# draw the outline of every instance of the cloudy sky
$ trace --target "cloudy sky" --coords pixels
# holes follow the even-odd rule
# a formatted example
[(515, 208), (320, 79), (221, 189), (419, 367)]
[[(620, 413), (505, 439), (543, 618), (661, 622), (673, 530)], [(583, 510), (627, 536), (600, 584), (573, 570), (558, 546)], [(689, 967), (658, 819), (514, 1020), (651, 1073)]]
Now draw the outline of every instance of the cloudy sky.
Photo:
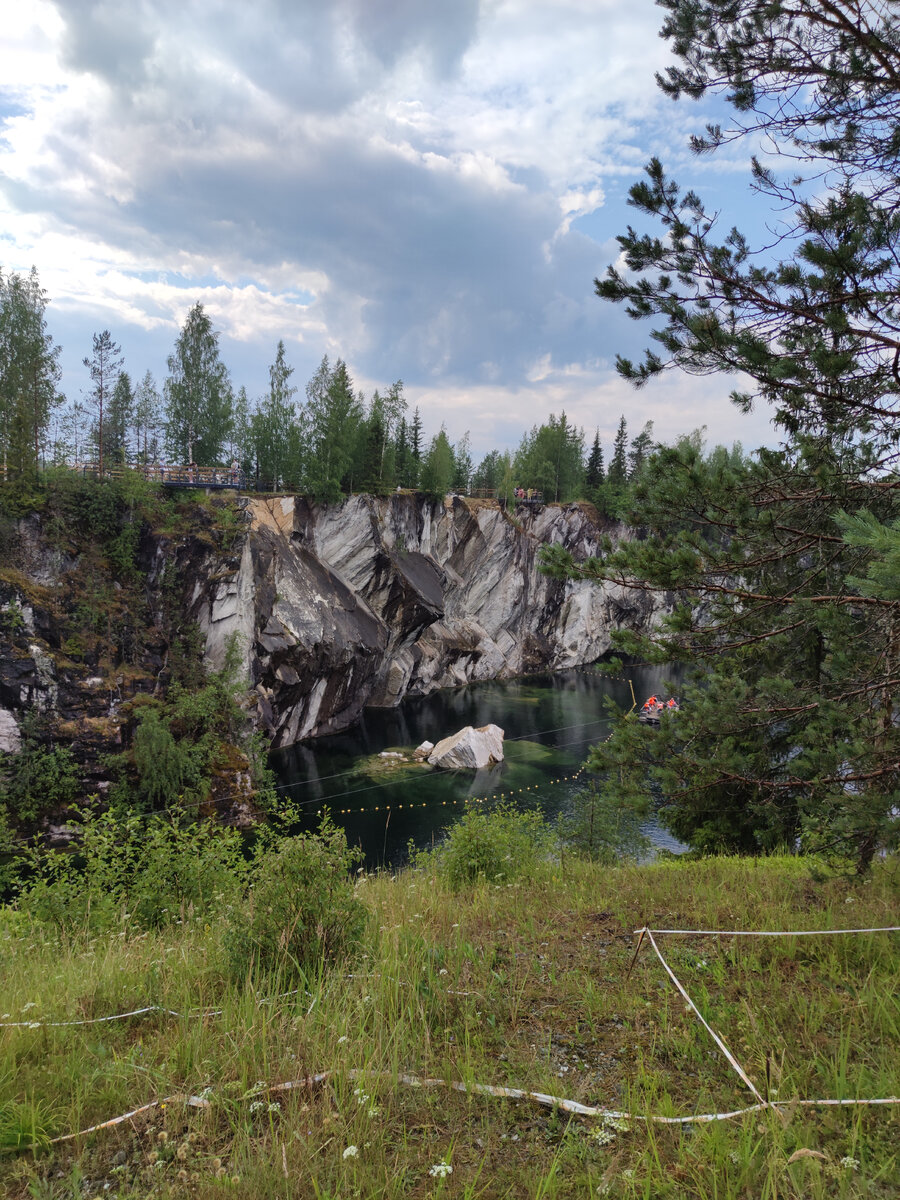
[(594, 296), (592, 282), (618, 254), (615, 235), (636, 218), (624, 200), (652, 153), (723, 212), (723, 221), (740, 220), (748, 181), (741, 148), (725, 161), (697, 162), (686, 152), (686, 135), (704, 124), (703, 110), (659, 95), (652, 76), (670, 60), (657, 31), (663, 15), (650, 0), (258, 0), (253, 6), (206, 0), (31, 0), (7, 7), (0, 51), (0, 270), (37, 269), (50, 295), (49, 328), (63, 348), (64, 390), (73, 396), (88, 385), (82, 361), (94, 332), (109, 328), (134, 379), (149, 369), (163, 382), (168, 354), (189, 307), (200, 299), (213, 318), (234, 383), (255, 397), (264, 390), (278, 337), (302, 387), (324, 355), (343, 357), (365, 393), (401, 377), (430, 434), (444, 421), (453, 439), (469, 429), (476, 452), (516, 445), (524, 428), (561, 409), (609, 442), (623, 411), (634, 434), (647, 419), (664, 440), (705, 423), (711, 441), (774, 442), (765, 410), (744, 418), (728, 403), (729, 380), (670, 375), (638, 394), (616, 379), (615, 352), (638, 355), (649, 332)]

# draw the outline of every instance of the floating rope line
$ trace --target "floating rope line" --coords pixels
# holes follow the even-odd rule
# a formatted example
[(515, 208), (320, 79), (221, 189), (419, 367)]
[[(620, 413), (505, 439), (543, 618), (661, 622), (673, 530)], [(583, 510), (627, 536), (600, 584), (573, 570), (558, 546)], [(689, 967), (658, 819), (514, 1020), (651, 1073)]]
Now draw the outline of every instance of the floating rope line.
[[(581, 767), (573, 774), (516, 789), (512, 789), (507, 792), (494, 793), (481, 797), (464, 797), (448, 800), (431, 800), (360, 807), (337, 808), (330, 810), (333, 815), (366, 814), (372, 815), (376, 813), (418, 809), (430, 807), (445, 807), (463, 804), (483, 804), (492, 800), (512, 799), (543, 788), (576, 781), (584, 774), (585, 768)], [(328, 805), (326, 800), (318, 810), (316, 815), (321, 816)]]

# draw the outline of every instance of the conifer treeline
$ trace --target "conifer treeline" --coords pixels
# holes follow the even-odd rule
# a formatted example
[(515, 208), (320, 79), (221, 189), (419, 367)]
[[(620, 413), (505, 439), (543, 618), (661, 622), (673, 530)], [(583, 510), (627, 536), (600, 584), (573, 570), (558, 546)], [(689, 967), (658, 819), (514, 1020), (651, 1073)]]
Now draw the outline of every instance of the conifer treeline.
[(613, 515), (653, 446), (650, 422), (629, 444), (625, 417), (621, 419), (606, 469), (598, 430), (588, 451), (583, 430), (574, 427), (563, 412), (525, 433), (516, 452), (492, 450), (475, 466), (467, 432), (454, 445), (443, 427), (427, 441), (418, 407), (410, 414), (401, 380), (368, 397), (356, 390), (344, 361), (324, 358), (301, 396), (282, 341), (278, 343), (266, 393), (252, 401), (243, 386), (236, 390), (219, 353), (218, 334), (200, 302), (190, 310), (167, 363), (169, 373), (160, 390), (149, 370), (136, 384), (126, 369), (121, 349), (107, 329), (95, 334), (84, 362), (92, 382), (85, 395), (68, 399), (59, 392), (59, 351), (45, 325), (46, 297), (34, 268), (27, 277), (0, 274), (0, 447), (6, 475), (28, 474), (44, 466), (96, 462), (101, 470), (128, 463), (196, 463), (199, 467), (237, 465), (244, 478), (330, 502), (354, 491), (383, 494), (402, 486), (441, 496), (449, 491), (485, 491), (512, 500), (516, 487), (538, 490), (546, 500), (589, 499)]

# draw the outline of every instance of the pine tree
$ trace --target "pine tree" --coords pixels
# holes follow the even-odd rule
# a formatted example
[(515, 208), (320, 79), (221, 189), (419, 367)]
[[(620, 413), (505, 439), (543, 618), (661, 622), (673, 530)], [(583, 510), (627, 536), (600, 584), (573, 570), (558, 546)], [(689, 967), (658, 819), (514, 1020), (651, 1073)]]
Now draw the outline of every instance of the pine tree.
[(167, 412), (167, 438), (172, 456), (183, 461), (211, 465), (220, 461), (222, 449), (229, 437), (232, 419), (232, 389), (227, 369), (219, 357), (218, 335), (199, 301), (190, 310), (177, 340), (173, 354), (168, 359), (169, 376), (165, 385)]
[(647, 658), (696, 664), (697, 681), (685, 684), (682, 711), (654, 730), (622, 721), (611, 741), (593, 751), (593, 764), (619, 792), (660, 788), (668, 827), (702, 849), (756, 850), (785, 845), (848, 855), (864, 871), (880, 847), (897, 844), (900, 732), (893, 714), (900, 667), (900, 610), (890, 571), (898, 543), (897, 366), (900, 347), (900, 180), (896, 168), (900, 27), (895, 11), (864, 0), (788, 6), (777, 0), (665, 0), (664, 34), (682, 61), (660, 82), (673, 98), (727, 92), (735, 120), (693, 140), (704, 153), (748, 134), (789, 160), (782, 178), (773, 163), (752, 162), (752, 187), (763, 202), (777, 205), (785, 237), (758, 249), (736, 229), (717, 242), (719, 224), (694, 191), (683, 192), (655, 159), (631, 193), (632, 204), (663, 225), (660, 237), (629, 230), (620, 238), (628, 275), (610, 269), (596, 289), (604, 299), (625, 303), (634, 318), (662, 318), (642, 364), (619, 359), (619, 371), (639, 387), (672, 365), (696, 373), (741, 372), (751, 385), (731, 397), (744, 410), (759, 398), (771, 405), (785, 441), (779, 451), (761, 450), (749, 458), (722, 450), (706, 456), (697, 437), (650, 455), (635, 486), (630, 518), (645, 535), (580, 565), (551, 550), (550, 570), (677, 595), (677, 609), (655, 639), (620, 638), (623, 648)]

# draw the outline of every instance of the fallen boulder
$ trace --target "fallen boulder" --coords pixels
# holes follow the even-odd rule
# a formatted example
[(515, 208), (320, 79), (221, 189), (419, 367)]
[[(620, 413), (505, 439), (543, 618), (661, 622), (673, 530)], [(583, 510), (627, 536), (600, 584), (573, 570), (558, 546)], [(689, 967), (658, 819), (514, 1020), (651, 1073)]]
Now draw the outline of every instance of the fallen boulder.
[(482, 768), (502, 761), (504, 757), (503, 750), (504, 730), (496, 725), (490, 724), (477, 729), (469, 726), (437, 743), (427, 760), (429, 764), (449, 769), (462, 768)]

